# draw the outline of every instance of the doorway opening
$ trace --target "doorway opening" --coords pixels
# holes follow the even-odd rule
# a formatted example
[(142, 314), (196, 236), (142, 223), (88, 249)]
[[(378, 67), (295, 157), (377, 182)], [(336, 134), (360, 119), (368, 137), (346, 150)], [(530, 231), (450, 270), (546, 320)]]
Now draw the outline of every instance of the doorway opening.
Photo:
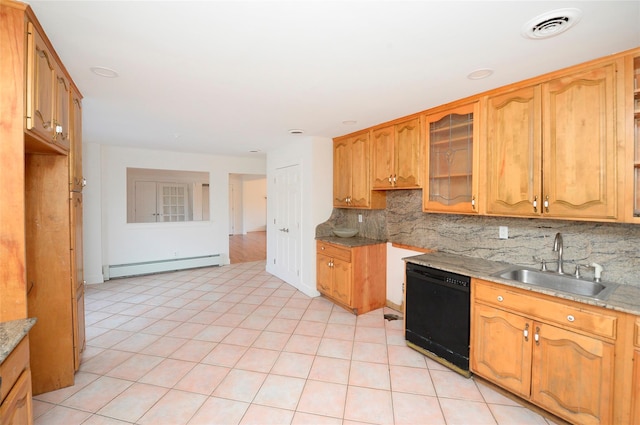
[(266, 196), (267, 187), (265, 175), (243, 174), (229, 174), (229, 256), (231, 264), (266, 260), (267, 200)]

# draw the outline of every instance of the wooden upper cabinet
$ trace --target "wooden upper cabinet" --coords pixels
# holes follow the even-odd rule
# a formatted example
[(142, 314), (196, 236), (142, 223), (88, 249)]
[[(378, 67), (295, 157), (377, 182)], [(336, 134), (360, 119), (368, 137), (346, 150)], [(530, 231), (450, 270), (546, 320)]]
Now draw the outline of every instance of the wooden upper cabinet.
[(45, 140), (52, 140), (54, 135), (54, 110), (55, 104), (54, 100), (56, 88), (56, 65), (52, 54), (41, 36), (37, 31), (32, 23), (28, 23), (27, 44), (27, 66), (26, 129), (38, 134)]
[(71, 114), (71, 87), (69, 79), (65, 75), (58, 66), (56, 74), (55, 100), (54, 119), (54, 142), (65, 150), (69, 150), (70, 146)]
[(486, 214), (596, 220), (615, 220), (617, 216), (617, 199), (616, 162), (618, 157), (615, 133), (616, 117), (616, 63), (611, 63), (600, 67), (571, 74), (541, 84), (491, 96), (487, 98), (486, 157)]
[(535, 216), (541, 214), (541, 119), (540, 115), (541, 95), (539, 86), (524, 88), (504, 94), (489, 97), (487, 101), (486, 180), (486, 212), (490, 214)]
[(334, 198), (333, 203), (335, 207), (345, 207), (349, 206), (348, 202), (351, 191), (351, 144), (349, 139), (342, 139), (338, 141), (334, 141), (333, 156), (333, 194)]
[(479, 159), (479, 128), (477, 124), (480, 110), (479, 101), (425, 116), (426, 153), (427, 175), (424, 183), (423, 210), (427, 212), (479, 213), (478, 195), (479, 185), (478, 179)]
[(543, 177), (544, 215), (551, 217), (565, 217), (591, 219), (615, 219), (617, 215), (616, 163), (618, 158), (616, 136), (616, 62), (593, 69), (580, 72), (542, 84), (543, 136)]
[[(32, 136), (46, 143), (52, 144), (58, 147), (58, 152), (64, 153), (69, 150), (71, 83), (63, 70), (62, 66), (56, 62), (56, 57), (34, 25), (30, 21), (27, 25), (27, 59), (25, 128), (27, 135)], [(31, 148), (27, 150), (35, 150)]]
[(70, 143), (69, 162), (69, 178), (70, 190), (76, 192), (81, 192), (85, 184), (82, 167), (82, 107), (81, 96), (76, 90), (72, 90), (71, 105)]
[(394, 125), (372, 131), (372, 173), (373, 189), (389, 189), (393, 188), (393, 178), (395, 161), (394, 158), (395, 132)]
[(349, 206), (363, 208), (368, 207), (370, 203), (369, 168), (370, 164), (369, 157), (369, 133), (367, 132), (355, 137), (350, 140), (351, 156), (351, 193), (349, 199)]
[(627, 131), (626, 136), (628, 141), (626, 145), (626, 155), (624, 160), (626, 184), (625, 192), (626, 216), (626, 221), (634, 223), (640, 223), (640, 48), (633, 55), (629, 55), (625, 60), (626, 64), (625, 71), (625, 100), (626, 98), (625, 111), (626, 121), (631, 124), (626, 127)]
[(372, 131), (372, 175), (373, 189), (377, 190), (384, 189), (409, 189), (420, 188), (420, 170), (422, 154), (420, 132), (420, 122), (419, 117), (411, 120)]
[(370, 147), (369, 132), (365, 131), (351, 136), (335, 139), (333, 153), (334, 157), (333, 172), (333, 188), (334, 198), (333, 203), (335, 207), (368, 209), (375, 208), (386, 208), (386, 198), (382, 195), (372, 193), (369, 182), (370, 176)]

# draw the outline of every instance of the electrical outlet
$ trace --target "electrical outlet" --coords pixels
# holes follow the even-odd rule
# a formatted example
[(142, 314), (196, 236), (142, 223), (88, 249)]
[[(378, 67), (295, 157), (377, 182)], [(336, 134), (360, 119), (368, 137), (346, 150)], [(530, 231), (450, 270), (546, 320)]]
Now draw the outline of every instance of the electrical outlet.
[(358, 222), (361, 223), (363, 222), (363, 218), (362, 214), (358, 214)]
[(508, 227), (506, 226), (499, 226), (499, 239), (508, 239)]

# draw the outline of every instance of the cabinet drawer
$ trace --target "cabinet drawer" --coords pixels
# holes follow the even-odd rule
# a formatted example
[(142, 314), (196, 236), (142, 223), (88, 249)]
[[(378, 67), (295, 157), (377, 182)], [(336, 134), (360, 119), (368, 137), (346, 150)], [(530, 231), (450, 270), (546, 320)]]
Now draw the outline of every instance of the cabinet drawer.
[(616, 331), (617, 317), (571, 305), (567, 305), (560, 301), (553, 301), (520, 292), (517, 289), (497, 284), (488, 284), (476, 281), (474, 297), (478, 300), (500, 308), (510, 310), (542, 321), (551, 322), (570, 328), (609, 338), (616, 338)]
[(340, 259), (351, 263), (351, 249), (324, 242), (318, 241), (317, 244), (317, 252), (327, 256)]
[(29, 348), (28, 337), (25, 337), (15, 348), (0, 366), (0, 376), (2, 377), (2, 381), (0, 385), (0, 401), (4, 400), (22, 372), (29, 367)]

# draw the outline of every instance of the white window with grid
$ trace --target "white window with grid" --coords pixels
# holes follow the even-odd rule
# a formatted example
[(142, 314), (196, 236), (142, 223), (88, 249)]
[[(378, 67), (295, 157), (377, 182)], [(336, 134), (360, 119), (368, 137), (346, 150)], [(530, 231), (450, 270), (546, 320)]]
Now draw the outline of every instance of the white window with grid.
[(188, 189), (186, 184), (176, 183), (158, 183), (158, 194), (157, 198), (158, 202), (158, 207), (157, 211), (161, 211), (158, 221), (171, 222), (176, 222), (187, 221), (187, 217), (189, 216), (188, 205)]

